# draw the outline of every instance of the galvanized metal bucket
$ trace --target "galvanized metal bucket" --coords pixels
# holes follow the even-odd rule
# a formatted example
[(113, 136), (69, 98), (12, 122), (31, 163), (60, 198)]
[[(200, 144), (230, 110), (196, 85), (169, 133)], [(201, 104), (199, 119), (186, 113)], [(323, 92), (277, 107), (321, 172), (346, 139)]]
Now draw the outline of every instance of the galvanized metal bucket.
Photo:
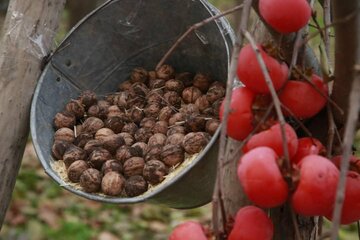
[[(127, 79), (131, 70), (135, 67), (142, 66), (148, 69), (154, 69), (156, 64), (177, 38), (192, 25), (217, 13), (216, 9), (204, 0), (115, 0), (107, 2), (89, 15), (74, 28), (56, 50), (53, 56), (40, 77), (32, 103), (31, 114), (31, 132), (36, 152), (47, 174), (66, 189), (76, 194), (89, 199), (104, 202), (122, 204), (134, 203), (146, 201), (166, 205), (173, 208), (192, 208), (208, 203), (211, 199), (216, 174), (217, 144), (218, 131), (201, 154), (169, 181), (158, 186), (155, 190), (140, 196), (131, 198), (108, 197), (101, 195), (87, 193), (72, 187), (62, 180), (56, 171), (51, 167), (54, 160), (51, 155), (51, 147), (53, 140), (53, 119), (56, 113), (62, 110), (65, 105), (70, 99), (75, 98), (84, 90), (91, 89), (101, 96), (115, 91), (119, 83)], [(189, 36), (172, 55), (167, 62), (180, 71), (199, 72), (209, 73), (215, 80), (226, 81), (230, 52), (232, 46), (233, 32), (225, 19), (220, 19), (201, 28)]]

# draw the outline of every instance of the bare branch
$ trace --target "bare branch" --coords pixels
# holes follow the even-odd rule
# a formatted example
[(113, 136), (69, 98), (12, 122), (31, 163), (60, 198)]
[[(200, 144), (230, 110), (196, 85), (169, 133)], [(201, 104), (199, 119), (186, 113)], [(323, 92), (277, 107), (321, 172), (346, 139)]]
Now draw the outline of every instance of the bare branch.
[(338, 231), (340, 226), (340, 221), (345, 192), (346, 181), (349, 165), (350, 159), (352, 152), (352, 146), (356, 130), (357, 123), (360, 109), (360, 61), (359, 64), (355, 65), (355, 77), (352, 85), (352, 89), (350, 93), (349, 104), (349, 111), (346, 124), (344, 136), (343, 147), (343, 152), (340, 171), (340, 176), (337, 188), (335, 207), (334, 208), (332, 221), (333, 225), (331, 231), (331, 240), (336, 240), (338, 235)]
[(286, 124), (284, 116), (281, 109), (281, 103), (279, 99), (275, 89), (268, 71), (264, 61), (260, 53), (260, 51), (256, 45), (256, 43), (250, 34), (250, 33), (244, 30), (243, 33), (249, 42), (251, 46), (255, 52), (256, 56), (257, 59), (263, 74), (267, 85), (269, 88), (274, 104), (281, 128), (281, 132), (283, 143), (284, 156), (286, 161), (285, 160), (285, 164), (288, 171), (291, 167), (289, 155), (289, 152), (287, 144), (287, 138), (285, 132), (285, 124)]
[[(243, 38), (241, 34), (242, 29), (246, 29), (248, 25), (248, 21), (252, 4), (252, 0), (245, 0), (244, 2), (241, 20), (237, 34), (238, 38), (234, 45), (228, 74), (227, 83), (226, 93), (224, 101), (224, 110), (222, 123), (221, 128), (219, 148), (218, 159), (218, 165), (217, 178), (216, 182), (218, 186), (215, 188), (219, 191), (223, 185), (222, 180), (224, 169), (223, 165), (226, 147), (226, 138), (227, 124), (230, 107), (230, 103), (232, 94), (233, 84), (235, 79), (238, 59), (239, 52), (242, 44)], [(213, 201), (213, 224), (215, 236), (219, 237), (218, 215), (218, 207), (216, 201)], [(213, 200), (216, 200), (216, 196), (218, 193), (214, 190), (213, 196)], [(226, 218), (226, 215), (221, 217)]]

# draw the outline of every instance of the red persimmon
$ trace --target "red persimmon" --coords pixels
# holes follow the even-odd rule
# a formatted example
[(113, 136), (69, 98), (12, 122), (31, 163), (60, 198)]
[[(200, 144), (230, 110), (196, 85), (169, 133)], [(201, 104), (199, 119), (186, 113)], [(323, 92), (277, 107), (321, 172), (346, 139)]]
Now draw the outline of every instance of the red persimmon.
[(269, 240), (273, 239), (273, 224), (272, 222), (263, 210), (254, 206), (247, 206), (240, 209), (237, 213), (235, 219), (234, 225), (232, 230), (230, 233), (228, 240)]
[[(323, 96), (312, 86), (308, 82), (300, 81), (291, 81), (293, 80), (287, 82), (279, 97), (283, 105), (291, 111), (292, 113), (285, 111), (285, 115), (291, 116), (291, 113), (301, 119), (309, 118), (315, 115), (325, 106), (327, 99)], [(328, 95), (328, 90), (326, 85), (319, 76), (313, 74), (311, 78), (312, 83), (321, 91), (323, 95)]]
[[(354, 222), (360, 220), (360, 177), (359, 173), (353, 171), (349, 171), (347, 177), (346, 184), (345, 197), (343, 205), (341, 219), (340, 223), (343, 224), (349, 224)], [(331, 217), (333, 212), (331, 211), (325, 216), (330, 220), (333, 218)]]
[[(240, 141), (241, 140), (245, 139), (248, 135), (253, 129), (253, 121), (252, 104), (256, 95), (252, 91), (245, 87), (241, 87), (233, 90), (230, 106), (230, 108), (227, 125), (227, 135), (232, 138)], [(221, 121), (223, 118), (225, 101), (223, 101), (221, 105), (219, 115)]]
[(248, 198), (256, 205), (266, 208), (275, 207), (281, 205), (286, 201), (288, 194), (288, 186), (282, 175), (277, 162), (278, 156), (273, 149), (266, 147), (258, 147), (243, 155), (240, 161), (237, 172), (241, 184)]
[[(243, 149), (244, 152), (246, 152), (257, 147), (264, 146), (272, 148), (279, 157), (284, 155), (282, 142), (283, 143), (281, 132), (281, 128), (279, 122), (278, 124), (273, 125), (270, 129), (266, 130), (252, 136)], [(285, 124), (285, 132), (288, 148), (290, 158), (296, 154), (298, 147), (298, 139), (295, 131), (289, 124)]]
[(299, 30), (307, 24), (311, 16), (311, 10), (310, 6), (306, 0), (259, 0), (259, 8), (260, 14), (269, 25), (277, 31), (281, 33), (288, 33), (295, 32)]
[(307, 137), (303, 137), (305, 138), (300, 138), (298, 141), (298, 148), (296, 154), (291, 160), (292, 163), (297, 164), (306, 156), (311, 155), (317, 155), (325, 151), (325, 148), (319, 140), (315, 138)]
[(339, 172), (335, 165), (329, 160), (321, 156), (315, 155), (309, 155), (302, 159), (300, 163), (300, 180), (291, 200), (292, 206), (296, 213), (306, 216), (323, 216), (329, 213), (333, 208), (338, 180), (339, 176)]
[[(239, 57), (237, 69), (237, 74), (240, 81), (248, 88), (256, 93), (265, 94), (270, 92), (264, 78), (263, 73), (257, 60), (256, 55), (254, 51), (249, 44), (243, 47), (239, 53)], [(259, 50), (262, 57), (265, 63), (269, 73), (274, 86), (276, 90), (280, 89), (284, 84), (288, 76), (288, 68), (285, 63), (281, 63), (277, 60), (266, 53), (261, 45), (258, 45)]]
[(204, 232), (204, 230), (201, 224), (197, 222), (193, 221), (187, 221), (175, 227), (170, 236), (169, 235), (169, 240), (207, 240), (207, 238)]

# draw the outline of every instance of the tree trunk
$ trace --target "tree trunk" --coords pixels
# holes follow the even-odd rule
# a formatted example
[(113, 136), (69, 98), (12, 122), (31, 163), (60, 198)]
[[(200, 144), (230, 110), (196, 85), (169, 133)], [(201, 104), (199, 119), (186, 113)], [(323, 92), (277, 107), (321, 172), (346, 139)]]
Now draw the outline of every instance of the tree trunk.
[(49, 51), (53, 41), (65, 0), (11, 0), (6, 18), (3, 37), (1, 45), (0, 68), (0, 128), (2, 132), (0, 136), (0, 218), (0, 227), (2, 226), (7, 208), (9, 204), (22, 158), (29, 131), (29, 118), (31, 98), (38, 78), (41, 71), (40, 67), (42, 59)]
[(359, 47), (360, 37), (360, 26), (359, 15), (360, 1), (345, 1), (337, 0), (333, 1), (334, 17), (334, 23), (338, 22), (335, 26), (335, 32), (336, 36), (335, 43), (335, 82), (334, 82), (332, 98), (345, 112), (342, 116), (338, 111), (334, 110), (335, 119), (338, 125), (341, 126), (345, 123), (347, 114), (349, 95), (354, 77), (354, 68), (356, 56), (356, 51)]

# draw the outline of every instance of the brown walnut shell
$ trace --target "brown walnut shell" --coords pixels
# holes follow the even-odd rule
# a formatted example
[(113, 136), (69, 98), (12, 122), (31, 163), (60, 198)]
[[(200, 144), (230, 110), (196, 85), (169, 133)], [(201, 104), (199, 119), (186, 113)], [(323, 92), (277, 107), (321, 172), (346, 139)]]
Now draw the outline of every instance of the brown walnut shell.
[(167, 166), (171, 167), (176, 165), (184, 161), (185, 157), (185, 153), (183, 148), (179, 145), (173, 145), (169, 144), (164, 146), (162, 151), (161, 154), (161, 159)]
[(56, 129), (58, 129), (66, 127), (71, 129), (75, 126), (76, 122), (76, 117), (71, 113), (64, 111), (63, 112), (57, 113), (54, 118), (54, 125)]
[(77, 160), (85, 160), (87, 156), (86, 152), (83, 149), (73, 145), (71, 145), (65, 152), (63, 156), (63, 160), (66, 166), (67, 167), (68, 167), (74, 162)]
[(80, 177), (80, 185), (83, 189), (86, 192), (90, 193), (94, 192), (98, 192), (100, 190), (101, 186), (102, 175), (101, 174), (97, 169), (89, 168), (82, 173)]
[(136, 175), (140, 175), (142, 174), (145, 163), (144, 159), (140, 157), (132, 157), (125, 161), (125, 162), (123, 165), (123, 171), (125, 176), (128, 177)]
[(89, 168), (89, 167), (86, 161), (82, 160), (77, 160), (71, 164), (67, 170), (67, 174), (68, 178), (71, 182), (77, 183), (80, 181), (80, 177), (83, 172), (87, 169)]
[(165, 177), (168, 173), (168, 169), (162, 161), (156, 160), (151, 160), (147, 162), (146, 161), (143, 171), (143, 176), (150, 184), (154, 185), (159, 183), (163, 181)]
[(61, 128), (57, 130), (54, 135), (54, 141), (66, 141), (70, 143), (74, 142), (75, 139), (74, 132), (72, 129), (68, 128)]
[(89, 163), (92, 167), (97, 169), (101, 169), (102, 166), (106, 161), (111, 159), (112, 157), (111, 153), (108, 150), (101, 148), (97, 149), (96, 149), (90, 154), (89, 159)]
[(84, 105), (87, 110), (90, 106), (97, 104), (97, 98), (96, 94), (92, 91), (88, 90), (85, 90), (80, 96), (80, 101), (82, 105)]
[(94, 117), (88, 117), (84, 122), (82, 126), (83, 126), (83, 132), (92, 133), (94, 134), (95, 133), (100, 129), (104, 127), (104, 123), (101, 119)]
[(123, 176), (116, 172), (112, 171), (107, 173), (103, 176), (101, 183), (101, 189), (104, 194), (111, 196), (115, 196), (120, 195), (124, 188), (125, 182), (125, 180)]
[(123, 170), (122, 165), (120, 162), (114, 159), (109, 159), (111, 160), (107, 160), (102, 166), (101, 171), (103, 175), (104, 175), (109, 172), (113, 171), (118, 173), (122, 173)]
[(208, 133), (200, 132), (191, 132), (184, 136), (183, 144), (182, 144), (185, 150), (188, 154), (192, 154), (199, 153), (208, 143), (210, 139), (210, 137)]
[(193, 86), (190, 87), (186, 88), (185, 88), (182, 93), (182, 97), (183, 101), (187, 104), (191, 103), (195, 103), (198, 98), (202, 96), (201, 90)]
[(145, 69), (141, 67), (137, 67), (132, 70), (130, 77), (130, 81), (134, 83), (138, 82), (143, 83), (145, 83), (147, 81), (148, 77), (148, 71)]
[(159, 69), (156, 70), (156, 74), (158, 78), (166, 80), (170, 79), (174, 76), (174, 72), (175, 72), (173, 67), (169, 65), (165, 65), (167, 64), (160, 66)]
[(65, 107), (66, 111), (72, 114), (78, 119), (84, 117), (85, 111), (85, 109), (80, 100), (71, 100)]
[(148, 188), (148, 184), (145, 179), (142, 176), (138, 175), (134, 175), (136, 176), (132, 176), (126, 180), (125, 185), (125, 191), (128, 197), (134, 197), (140, 195), (145, 192), (146, 192)]

